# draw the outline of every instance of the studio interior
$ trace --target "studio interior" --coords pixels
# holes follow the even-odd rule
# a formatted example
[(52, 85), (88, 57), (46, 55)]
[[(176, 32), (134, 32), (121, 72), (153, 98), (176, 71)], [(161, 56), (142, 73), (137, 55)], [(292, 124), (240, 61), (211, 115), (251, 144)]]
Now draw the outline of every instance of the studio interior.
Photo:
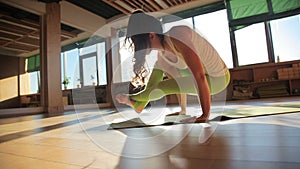
[[(0, 0), (0, 165), (1, 169), (31, 169), (35, 168), (76, 169), (201, 169), (287, 169), (299, 169), (300, 161), (300, 0), (109, 0)], [(157, 100), (150, 101), (142, 111), (138, 113), (128, 105), (122, 104), (115, 97), (120, 93), (130, 96), (134, 70), (134, 46), (128, 43), (127, 34), (128, 20), (132, 13), (139, 10), (154, 17), (161, 22), (164, 34), (177, 26), (186, 26), (198, 33), (208, 41), (218, 53), (228, 70), (230, 77), (227, 87), (221, 92), (210, 96), (210, 116), (206, 122), (190, 122), (193, 118), (201, 116), (203, 103), (197, 95), (185, 95), (186, 113), (172, 116), (168, 114), (180, 111), (182, 102), (176, 94), (169, 94)], [(158, 59), (159, 52), (153, 50), (146, 55), (145, 66), (150, 76)], [(165, 73), (163, 78), (168, 80), (169, 74)]]

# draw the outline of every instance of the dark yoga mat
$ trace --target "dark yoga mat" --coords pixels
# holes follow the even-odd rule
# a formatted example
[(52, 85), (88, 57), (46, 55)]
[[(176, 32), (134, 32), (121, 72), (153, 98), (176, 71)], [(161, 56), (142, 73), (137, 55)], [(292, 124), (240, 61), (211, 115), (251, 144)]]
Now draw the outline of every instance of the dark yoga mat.
[[(165, 121), (165, 122), (161, 124), (157, 124), (153, 125), (145, 124), (141, 119), (137, 118), (132, 119), (125, 121), (117, 123), (111, 123), (108, 129), (112, 130), (115, 129), (119, 129), (138, 128), (148, 127), (161, 126), (166, 126), (182, 124), (193, 123), (195, 122), (182, 122), (180, 121), (184, 119), (195, 118), (188, 115), (180, 115), (178, 116), (166, 116)], [(288, 112), (269, 114), (256, 115), (250, 116), (234, 117), (230, 117), (225, 115), (221, 115), (214, 118), (208, 121), (198, 122), (201, 123), (207, 123), (215, 121), (221, 121), (219, 122), (237, 119), (249, 118), (265, 116), (276, 115), (291, 113), (297, 113), (297, 111), (295, 112)]]

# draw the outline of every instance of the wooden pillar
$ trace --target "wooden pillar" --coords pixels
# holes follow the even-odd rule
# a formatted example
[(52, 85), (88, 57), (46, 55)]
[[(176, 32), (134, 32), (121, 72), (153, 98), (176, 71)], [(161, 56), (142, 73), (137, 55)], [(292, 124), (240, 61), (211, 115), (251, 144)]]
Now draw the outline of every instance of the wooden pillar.
[(112, 85), (114, 84), (112, 83), (121, 82), (121, 70), (116, 70), (116, 69), (120, 63), (119, 46), (119, 39), (117, 35), (117, 31), (115, 29), (111, 28), (111, 36), (107, 38), (106, 39), (106, 49), (107, 53), (106, 55), (107, 75), (107, 94), (106, 98), (108, 103), (111, 103), (112, 107), (113, 105), (114, 107), (113, 100), (112, 90), (114, 90)]
[(64, 108), (63, 103), (62, 97), (61, 80), (61, 60), (60, 56), (61, 50), (61, 26), (60, 19), (61, 21), (60, 12), (60, 4), (55, 2), (51, 2), (46, 4), (46, 14), (41, 17), (41, 49), (41, 80), (41, 102), (45, 109), (45, 112), (51, 114), (58, 114), (63, 113)]
[(106, 38), (106, 42), (105, 40), (106, 46), (106, 58), (107, 78), (106, 97), (106, 102), (111, 104), (113, 103), (111, 90), (112, 88), (111, 89), (113, 74), (113, 70), (112, 66), (113, 68), (112, 61), (112, 49), (111, 44), (112, 46), (111, 39), (112, 38)]

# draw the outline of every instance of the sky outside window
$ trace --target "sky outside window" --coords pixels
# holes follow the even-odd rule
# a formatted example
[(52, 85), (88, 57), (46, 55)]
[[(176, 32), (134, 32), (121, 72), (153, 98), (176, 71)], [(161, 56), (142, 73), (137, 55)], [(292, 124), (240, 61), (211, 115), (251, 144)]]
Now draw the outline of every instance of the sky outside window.
[(226, 10), (220, 10), (218, 11), (205, 14), (194, 17), (196, 30), (208, 40), (217, 51), (225, 63), (228, 68), (233, 68), (232, 54), (231, 49), (230, 38), (229, 29)]
[(268, 61), (268, 55), (266, 39), (265, 28), (264, 23), (257, 23), (259, 24), (254, 24), (239, 30), (235, 31), (236, 42), (239, 65), (239, 66), (252, 64), (269, 62)]
[(274, 51), (275, 57), (279, 56), (280, 57), (280, 61), (286, 61), (299, 60), (300, 58), (300, 15), (297, 15), (293, 16), (276, 20), (270, 22), (272, 34)]

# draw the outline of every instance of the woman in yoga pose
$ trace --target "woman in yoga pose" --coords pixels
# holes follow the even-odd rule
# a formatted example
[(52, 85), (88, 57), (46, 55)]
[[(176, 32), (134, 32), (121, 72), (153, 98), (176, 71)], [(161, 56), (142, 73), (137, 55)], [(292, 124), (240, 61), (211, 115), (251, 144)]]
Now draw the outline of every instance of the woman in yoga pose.
[[(181, 107), (181, 111), (173, 114), (186, 114), (186, 94), (198, 95), (202, 110), (202, 115), (198, 117), (195, 122), (204, 122), (208, 120), (210, 113), (211, 99), (210, 95), (220, 92), (226, 88), (229, 82), (230, 75), (226, 66), (217, 52), (210, 43), (195, 31), (187, 26), (177, 26), (173, 27), (167, 32), (163, 34), (162, 26), (159, 20), (141, 11), (136, 11), (130, 16), (127, 31), (126, 42), (130, 39), (134, 48), (134, 72), (137, 78), (143, 79), (144, 66), (145, 62), (145, 57), (153, 50), (158, 50), (158, 58), (145, 89), (135, 94), (125, 95), (127, 94), (120, 94), (116, 95), (116, 100), (120, 103), (125, 104), (133, 108), (136, 112), (140, 113), (150, 101), (156, 100), (170, 94), (177, 94), (178, 99)], [(169, 78), (163, 79), (165, 73)]]

